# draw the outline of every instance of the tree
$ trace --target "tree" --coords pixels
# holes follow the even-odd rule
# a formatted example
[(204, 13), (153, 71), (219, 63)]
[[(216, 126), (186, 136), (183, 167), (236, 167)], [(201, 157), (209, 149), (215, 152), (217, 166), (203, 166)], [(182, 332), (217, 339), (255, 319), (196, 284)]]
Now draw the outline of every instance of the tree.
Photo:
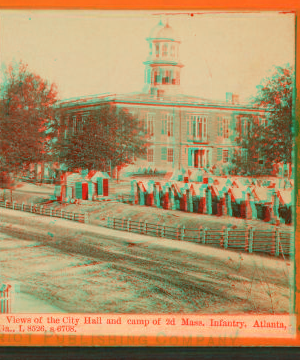
[(51, 133), (46, 134), (49, 127), (49, 123), (54, 120), (54, 106), (57, 96), (56, 86), (43, 79), (39, 76), (29, 71), (27, 65), (20, 62), (11, 64), (2, 70), (2, 84), (0, 88), (0, 161), (1, 171), (7, 171), (12, 172), (17, 171), (25, 165), (45, 160), (48, 152), (47, 146), (51, 136)]
[[(145, 155), (145, 142), (142, 135), (142, 129), (139, 123), (130, 113), (111, 104), (112, 105), (104, 105), (99, 109), (90, 111), (85, 117), (83, 122), (80, 122), (80, 118), (77, 118), (76, 129), (70, 134), (70, 129), (65, 121), (69, 114), (60, 113), (60, 123), (56, 125), (60, 133), (58, 140), (54, 146), (54, 150), (58, 157), (59, 161), (64, 162), (69, 170), (81, 169), (96, 170), (106, 169), (109, 164), (113, 168), (121, 166), (125, 164), (133, 163), (135, 157), (139, 157)], [(65, 130), (69, 134), (65, 136)]]
[(266, 109), (266, 121), (260, 121), (257, 116), (248, 121), (248, 131), (242, 136), (236, 139), (241, 148), (246, 150), (247, 158), (240, 151), (236, 151), (233, 161), (235, 165), (235, 170), (243, 173), (256, 174), (261, 174), (270, 173), (273, 165), (280, 162), (287, 163), (292, 163), (293, 137), (293, 97), (294, 71), (291, 66), (287, 65), (284, 67), (276, 67), (273, 76), (263, 79), (261, 85), (257, 86), (257, 94), (252, 100), (255, 107)]

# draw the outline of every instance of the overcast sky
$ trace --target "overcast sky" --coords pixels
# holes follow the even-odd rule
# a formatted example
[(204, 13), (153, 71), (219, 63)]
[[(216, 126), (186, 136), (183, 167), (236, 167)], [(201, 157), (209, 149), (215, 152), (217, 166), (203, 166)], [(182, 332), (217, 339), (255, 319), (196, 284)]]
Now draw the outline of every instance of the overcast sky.
[[(29, 65), (30, 70), (57, 84), (60, 99), (102, 93), (124, 93), (142, 90), (144, 79), (144, 62), (148, 54), (148, 45), (146, 40), (152, 28), (158, 23), (160, 16), (156, 13), (138, 11), (134, 12), (67, 11), (0, 11), (0, 62), (7, 64), (13, 60), (21, 60)], [(169, 24), (181, 38), (180, 57), (184, 66), (181, 76), (181, 83), (184, 94), (224, 100), (226, 91), (237, 93), (243, 100), (254, 94), (261, 79), (270, 74), (272, 67), (289, 63), (294, 66), (295, 48), (295, 24), (293, 14), (267, 13), (206, 13), (202, 14), (180, 13), (168, 14)]]

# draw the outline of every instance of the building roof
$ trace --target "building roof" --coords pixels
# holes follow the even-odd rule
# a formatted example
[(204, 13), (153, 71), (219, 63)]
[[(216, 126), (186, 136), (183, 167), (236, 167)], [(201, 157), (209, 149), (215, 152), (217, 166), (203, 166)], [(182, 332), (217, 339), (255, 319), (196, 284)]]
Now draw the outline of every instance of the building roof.
[(179, 37), (177, 35), (174, 31), (172, 27), (167, 23), (165, 25), (160, 19), (160, 22), (152, 29), (148, 38), (146, 39), (149, 40), (155, 39), (162, 40), (166, 40), (179, 41)]
[(279, 199), (281, 204), (286, 205), (291, 205), (292, 201), (292, 190), (284, 190), (282, 189), (277, 191), (277, 195)]
[[(97, 177), (107, 178), (107, 174), (100, 171), (95, 170), (91, 170), (85, 177), (85, 179), (89, 181), (93, 180), (94, 177), (99, 178)], [(94, 180), (96, 180), (95, 178)]]
[(86, 107), (96, 107), (105, 104), (111, 103), (128, 105), (161, 106), (165, 106), (193, 108), (197, 108), (201, 109), (206, 108), (217, 108), (220, 110), (232, 110), (248, 112), (266, 112), (265, 108), (254, 107), (252, 104), (246, 103), (233, 104), (222, 100), (215, 100), (181, 94), (167, 95), (160, 97), (143, 92), (133, 92), (135, 93), (121, 94), (99, 94), (87, 96), (73, 98), (62, 100), (57, 102), (57, 107), (65, 108), (70, 110), (79, 108), (83, 110)]

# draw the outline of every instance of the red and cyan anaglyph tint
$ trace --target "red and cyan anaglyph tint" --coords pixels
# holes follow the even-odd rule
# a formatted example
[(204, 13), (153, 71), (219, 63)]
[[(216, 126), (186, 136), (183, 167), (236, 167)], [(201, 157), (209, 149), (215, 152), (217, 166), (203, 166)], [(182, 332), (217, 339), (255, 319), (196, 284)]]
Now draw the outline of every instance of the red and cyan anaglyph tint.
[[(2, 302), (10, 301), (10, 305), (1, 307), (3, 314), (19, 314), (15, 317), (8, 316), (2, 331), (31, 334), (46, 333), (49, 339), (59, 333), (103, 336), (103, 326), (112, 325), (112, 336), (128, 330), (133, 337), (146, 328), (150, 336), (158, 336), (160, 324), (174, 329), (174, 336), (199, 334), (199, 326), (205, 336), (233, 334), (243, 337), (290, 337), (295, 334), (294, 313), (294, 199), (295, 157), (293, 150), (296, 129), (294, 101), (295, 85), (295, 18), (293, 14), (267, 13), (131, 13), (19, 11), (2, 13), (3, 41), (3, 63), (1, 94), (1, 161), (2, 253), (2, 284), (10, 286), (11, 296), (1, 298)], [(31, 315), (25, 322), (22, 313), (55, 315)], [(15, 25), (13, 34), (5, 31)]]

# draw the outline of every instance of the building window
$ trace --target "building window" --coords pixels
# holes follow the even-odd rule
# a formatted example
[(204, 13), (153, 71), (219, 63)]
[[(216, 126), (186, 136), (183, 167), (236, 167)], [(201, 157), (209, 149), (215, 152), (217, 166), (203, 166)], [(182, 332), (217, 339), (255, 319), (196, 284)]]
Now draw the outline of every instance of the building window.
[(156, 53), (156, 57), (159, 57), (159, 44), (156, 44), (155, 47)]
[(174, 51), (175, 49), (173, 44), (171, 47), (171, 54), (172, 58), (174, 55)]
[(88, 117), (87, 115), (83, 115), (82, 114), (81, 119), (78, 123), (77, 128), (78, 128), (78, 132), (83, 132), (83, 128), (85, 123), (86, 123)]
[(248, 133), (250, 127), (250, 123), (248, 119), (249, 118), (240, 118), (239, 122), (238, 131), (240, 136), (246, 137)]
[(191, 122), (187, 121), (187, 135), (189, 135), (190, 131), (190, 123)]
[(239, 137), (240, 135), (241, 137), (241, 118), (239, 117), (237, 118), (236, 127), (236, 131)]
[(162, 147), (161, 150), (161, 160), (167, 160), (167, 148), (166, 147)]
[(174, 126), (173, 115), (169, 114), (164, 114), (162, 120), (162, 134), (165, 135), (172, 137), (173, 135), (173, 128)]
[(228, 154), (228, 150), (223, 150), (223, 163), (228, 163), (229, 155)]
[(227, 118), (223, 118), (223, 135), (224, 139), (228, 139), (229, 137), (229, 119)]
[(173, 163), (173, 150), (172, 148), (168, 148), (168, 154), (167, 159), (168, 163)]
[(162, 54), (163, 56), (167, 56), (167, 44), (164, 44), (163, 47), (163, 53)]
[(196, 121), (193, 119), (196, 117), (192, 116), (192, 134), (194, 138), (196, 135)]
[(223, 149), (219, 148), (217, 150), (217, 162), (223, 161), (222, 160), (222, 150)]
[(73, 118), (73, 134), (76, 134), (78, 129), (77, 128), (78, 123), (77, 122), (77, 117), (75, 116), (73, 116), (72, 120)]
[(154, 114), (147, 114), (144, 121), (145, 121), (145, 133), (150, 136), (153, 136), (154, 134)]
[(267, 122), (266, 124), (266, 118), (264, 117), (260, 117), (260, 120), (259, 118), (260, 121), (259, 120), (260, 125), (260, 126), (265, 127), (266, 127)]
[(229, 118), (220, 116), (219, 118), (218, 116), (218, 136), (225, 138), (223, 139), (228, 139), (229, 137)]
[(154, 74), (154, 83), (156, 84), (160, 82), (160, 76), (159, 71), (155, 71)]
[(247, 161), (247, 149), (242, 149), (241, 152), (241, 158), (244, 163), (248, 162)]
[(65, 139), (67, 138), (69, 127), (68, 129), (69, 123), (69, 118), (67, 115), (62, 121), (62, 122), (64, 129), (64, 137)]
[(153, 161), (153, 148), (148, 148), (147, 151), (147, 158), (148, 162), (152, 163)]
[(206, 141), (207, 139), (207, 118), (203, 116), (197, 116), (193, 115), (191, 116), (192, 132), (192, 136), (196, 139), (202, 141)]
[(210, 161), (209, 150), (206, 150), (206, 167), (209, 167), (210, 165)]
[(163, 84), (169, 84), (171, 81), (171, 72), (170, 70), (166, 70), (163, 78), (162, 81)]

